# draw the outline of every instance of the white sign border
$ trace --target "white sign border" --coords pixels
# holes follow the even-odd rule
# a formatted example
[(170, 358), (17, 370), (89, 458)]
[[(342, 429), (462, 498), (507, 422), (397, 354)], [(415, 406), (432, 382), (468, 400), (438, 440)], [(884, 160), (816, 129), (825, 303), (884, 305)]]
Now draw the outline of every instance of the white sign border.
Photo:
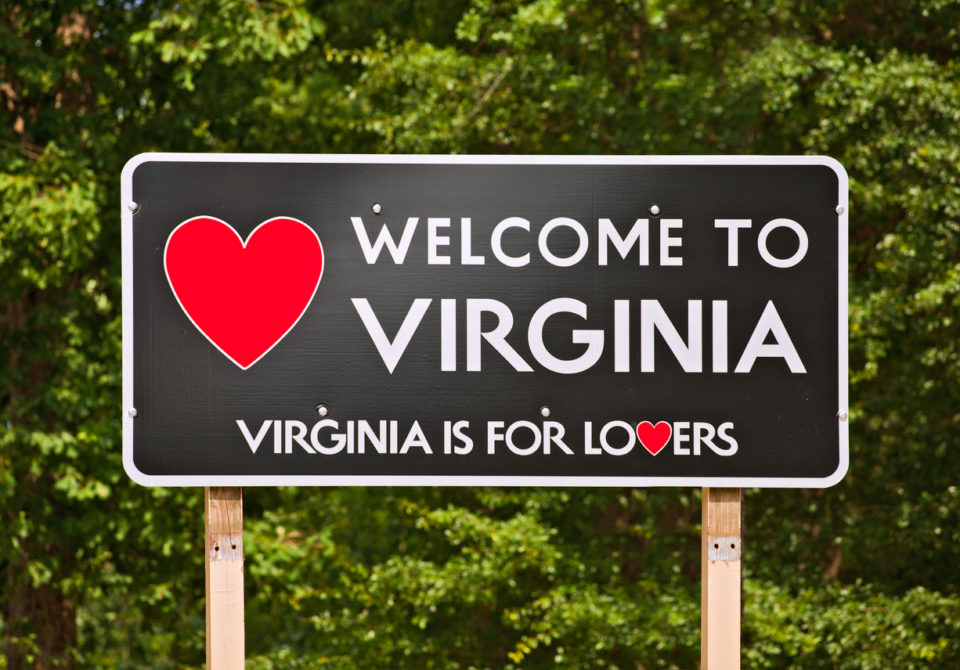
[[(522, 486), (549, 487), (570, 486), (593, 487), (733, 487), (824, 488), (835, 485), (845, 476), (849, 465), (848, 350), (848, 176), (842, 165), (835, 159), (825, 156), (671, 155), (667, 156), (467, 155), (179, 153), (150, 153), (137, 154), (127, 162), (121, 174), (122, 332), (123, 467), (130, 478), (144, 486)], [(138, 470), (132, 457), (136, 409), (133, 403), (133, 211), (130, 207), (135, 201), (132, 184), (134, 171), (145, 162), (227, 162), (250, 163), (514, 165), (731, 165), (818, 165), (830, 168), (838, 178), (837, 210), (838, 228), (838, 423), (840, 455), (837, 470), (825, 478), (701, 477), (472, 476), (444, 475), (149, 475)]]

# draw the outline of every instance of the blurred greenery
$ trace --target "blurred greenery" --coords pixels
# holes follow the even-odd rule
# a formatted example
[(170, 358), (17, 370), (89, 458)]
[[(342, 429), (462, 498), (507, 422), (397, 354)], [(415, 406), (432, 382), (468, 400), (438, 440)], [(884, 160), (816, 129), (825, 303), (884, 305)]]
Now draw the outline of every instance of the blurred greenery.
[[(677, 154), (828, 154), (843, 162), (851, 179), (850, 281), (851, 469), (844, 482), (828, 490), (749, 490), (747, 496), (744, 668), (960, 668), (960, 128), (960, 3), (956, 0), (399, 0), (395, 2), (282, 0), (10, 0), (0, 13), (0, 565), (0, 668), (187, 668), (203, 666), (202, 492), (195, 489), (144, 489), (127, 480), (120, 459), (120, 334), (119, 173), (128, 157), (147, 150), (206, 151)], [(693, 668), (699, 660), (699, 490), (274, 489), (245, 489), (248, 668)]]

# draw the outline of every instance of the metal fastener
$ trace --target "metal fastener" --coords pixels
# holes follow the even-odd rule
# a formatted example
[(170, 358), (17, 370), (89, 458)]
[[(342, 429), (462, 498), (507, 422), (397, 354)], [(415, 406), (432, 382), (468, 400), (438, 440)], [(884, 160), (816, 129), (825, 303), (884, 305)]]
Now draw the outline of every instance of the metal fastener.
[(840, 421), (847, 421), (848, 417), (848, 412), (845, 410), (840, 410), (837, 415)]
[(374, 203), (371, 208), (374, 214), (379, 215), (382, 211), (382, 207), (380, 203)]
[(540, 409), (540, 413), (542, 417), (546, 418), (550, 416), (551, 412), (550, 408), (546, 406), (542, 406)]
[(708, 559), (712, 561), (732, 561), (741, 560), (742, 554), (742, 550), (741, 539), (737, 536), (708, 536), (707, 548), (708, 550)]
[(836, 214), (841, 215), (843, 214), (845, 210), (843, 206), (839, 205), (835, 208)]
[(139, 205), (136, 201), (132, 201), (127, 204), (127, 209), (131, 212), (135, 212), (139, 209)]
[(324, 417), (328, 415), (328, 407), (322, 404), (318, 405), (316, 409), (319, 416)]
[(135, 418), (137, 416), (138, 412), (136, 408), (130, 408), (127, 413), (131, 418)]
[(660, 208), (658, 205), (654, 204), (649, 209), (650, 214), (656, 216), (660, 214)]
[(239, 561), (243, 560), (243, 552), (242, 535), (221, 535), (212, 542), (213, 545), (210, 550), (209, 558), (212, 562), (221, 561)]

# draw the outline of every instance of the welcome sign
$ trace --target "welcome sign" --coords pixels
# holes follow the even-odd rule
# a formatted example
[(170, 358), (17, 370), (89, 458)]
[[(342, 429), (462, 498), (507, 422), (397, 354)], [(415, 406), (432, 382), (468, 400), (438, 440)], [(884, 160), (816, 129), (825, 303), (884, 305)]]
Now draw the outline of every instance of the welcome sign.
[(828, 486), (840, 480), (847, 469), (846, 290), (847, 179), (839, 163), (823, 157), (572, 157), (141, 154), (123, 170), (124, 465), (131, 478), (145, 485), (555, 485)]

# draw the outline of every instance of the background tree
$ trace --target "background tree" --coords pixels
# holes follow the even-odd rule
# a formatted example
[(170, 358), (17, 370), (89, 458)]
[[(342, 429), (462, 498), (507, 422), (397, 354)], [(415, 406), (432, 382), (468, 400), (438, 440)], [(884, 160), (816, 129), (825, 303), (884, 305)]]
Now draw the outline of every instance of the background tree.
[[(763, 4), (713, 0), (406, 0), (402, 2), (210, 0), (145, 2), (15, 1), (0, 14), (0, 480), (0, 628), (7, 667), (188, 667), (202, 664), (201, 492), (191, 489), (144, 489), (127, 481), (120, 463), (119, 172), (128, 157), (146, 150), (209, 151), (508, 153), (817, 153), (841, 159), (851, 176), (851, 470), (844, 482), (826, 491), (750, 490), (747, 499), (745, 658), (749, 667), (908, 668), (960, 666), (960, 495), (958, 491), (960, 214), (959, 3), (954, 0), (777, 0)], [(694, 668), (698, 658), (699, 493), (691, 490), (280, 489), (247, 490), (248, 646), (251, 667), (422, 668)]]

